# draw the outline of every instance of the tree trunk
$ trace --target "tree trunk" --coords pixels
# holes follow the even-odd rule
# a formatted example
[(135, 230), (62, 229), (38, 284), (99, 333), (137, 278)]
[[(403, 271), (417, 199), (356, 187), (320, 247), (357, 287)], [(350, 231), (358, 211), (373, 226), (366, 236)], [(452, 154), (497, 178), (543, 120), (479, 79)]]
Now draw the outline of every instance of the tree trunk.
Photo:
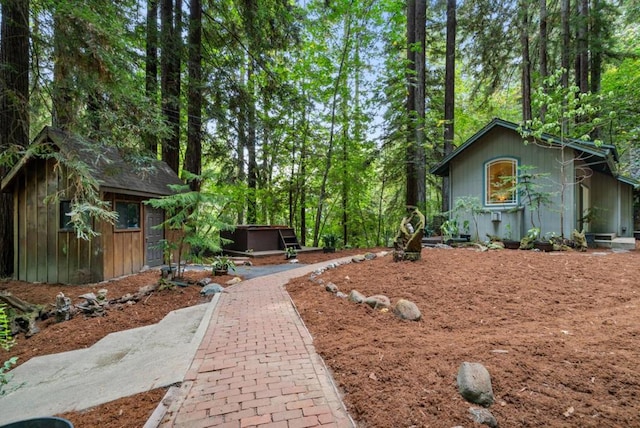
[(576, 76), (576, 84), (579, 88), (581, 93), (588, 93), (589, 85), (588, 79), (589, 75), (589, 63), (588, 58), (589, 54), (588, 49), (588, 26), (589, 4), (589, 0), (577, 0), (580, 2), (577, 4), (578, 14), (577, 41)]
[[(540, 6), (539, 17), (540, 21), (539, 26), (539, 65), (541, 85), (545, 85), (544, 82), (548, 75), (547, 56), (547, 44), (548, 40), (547, 33), (547, 0), (540, 0)], [(539, 117), (544, 122), (546, 111), (546, 106), (542, 105), (540, 108)]]
[[(191, 0), (190, 7), (189, 42), (189, 62), (188, 111), (188, 123), (187, 144), (184, 163), (184, 169), (196, 175), (201, 175), (202, 171), (202, 106), (203, 102), (202, 91), (202, 7), (201, 0)], [(196, 191), (200, 190), (200, 180), (193, 180), (190, 184), (191, 190)]]
[(256, 133), (256, 108), (255, 93), (254, 70), (254, 65), (252, 57), (248, 55), (247, 84), (247, 92), (245, 102), (243, 106), (246, 110), (247, 124), (247, 150), (248, 154), (247, 183), (248, 190), (247, 201), (247, 220), (248, 224), (257, 224), (257, 197), (258, 167), (256, 157), (257, 134)]
[(564, 88), (568, 88), (568, 74), (570, 67), (570, 45), (571, 41), (570, 26), (570, 0), (561, 0), (561, 19), (562, 35), (561, 58), (561, 66), (563, 70), (562, 79), (562, 85)]
[(407, 116), (407, 138), (406, 161), (406, 204), (415, 206), (417, 203), (417, 176), (415, 163), (415, 148), (416, 142), (415, 123), (416, 87), (415, 62), (416, 55), (415, 52), (416, 34), (415, 30), (416, 18), (416, 0), (408, 0), (407, 3), (407, 98), (406, 106)]
[[(0, 89), (0, 149), (4, 153), (12, 146), (24, 148), (29, 144), (29, 0), (9, 0), (2, 3), (2, 21), (0, 25)], [(13, 213), (13, 201), (11, 193), (0, 193), (0, 277), (12, 275), (14, 266)], [(0, 180), (8, 171), (12, 164), (0, 165)]]
[[(158, 71), (158, 29), (157, 25), (158, 11), (158, 0), (148, 0), (147, 4), (146, 31), (147, 31), (146, 38), (145, 75), (145, 84), (146, 96), (151, 103), (155, 104), (157, 99), (158, 83), (157, 79)], [(158, 142), (156, 136), (151, 132), (145, 133), (145, 144), (147, 148), (152, 154), (157, 155), (157, 148)]]
[(416, 36), (415, 40), (420, 46), (415, 58), (416, 87), (415, 98), (416, 126), (415, 130), (416, 138), (415, 150), (413, 157), (415, 167), (416, 181), (415, 205), (424, 210), (426, 202), (426, 171), (425, 146), (426, 92), (426, 0), (416, 0), (415, 25)]
[(162, 34), (161, 78), (162, 106), (163, 114), (171, 131), (169, 137), (163, 141), (163, 160), (177, 173), (179, 169), (180, 120), (180, 53), (181, 45), (180, 41), (181, 31), (181, 0), (176, 0), (175, 8), (172, 0), (162, 0), (161, 16)]
[[(446, 48), (445, 67), (444, 122), (444, 130), (443, 157), (445, 157), (453, 151), (454, 129), (455, 99), (455, 68), (456, 46), (456, 0), (447, 0)], [(444, 177), (442, 183), (442, 204), (441, 209), (443, 213), (450, 209), (449, 193), (450, 189), (449, 177)]]
[(529, 14), (527, 0), (521, 1), (520, 12), (522, 15), (520, 36), (521, 38), (522, 60), (521, 69), (521, 82), (522, 104), (522, 111), (523, 121), (527, 121), (532, 119), (531, 99), (531, 65), (529, 47)]
[(54, 11), (54, 33), (53, 37), (54, 41), (54, 55), (52, 99), (52, 104), (53, 116), (52, 120), (53, 126), (63, 129), (69, 129), (72, 125), (74, 121), (74, 112), (70, 65), (71, 61), (65, 27), (66, 17), (61, 15), (60, 11)]

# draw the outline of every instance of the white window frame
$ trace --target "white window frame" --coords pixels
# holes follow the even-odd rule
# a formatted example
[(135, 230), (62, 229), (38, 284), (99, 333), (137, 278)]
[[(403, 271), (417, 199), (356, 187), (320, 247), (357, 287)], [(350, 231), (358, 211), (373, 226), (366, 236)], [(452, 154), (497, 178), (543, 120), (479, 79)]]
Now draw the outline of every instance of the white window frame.
[(514, 188), (512, 199), (501, 201), (492, 201), (490, 198), (490, 176), (489, 172), (492, 166), (499, 163), (510, 162), (512, 166), (513, 177), (517, 177), (518, 165), (518, 161), (516, 158), (508, 157), (499, 157), (486, 162), (484, 168), (484, 205), (490, 207), (514, 206), (518, 206), (518, 195)]

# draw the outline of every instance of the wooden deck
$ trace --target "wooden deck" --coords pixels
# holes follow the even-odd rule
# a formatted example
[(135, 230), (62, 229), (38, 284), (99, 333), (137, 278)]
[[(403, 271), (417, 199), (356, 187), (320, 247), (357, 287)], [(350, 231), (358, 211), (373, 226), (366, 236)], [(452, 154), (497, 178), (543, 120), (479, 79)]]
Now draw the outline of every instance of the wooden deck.
[[(284, 257), (285, 251), (283, 250), (277, 250), (255, 251), (242, 251), (225, 249), (224, 252), (227, 255), (237, 257), (243, 257), (258, 258), (271, 256), (278, 255), (283, 255)], [(297, 250), (297, 254), (304, 253), (308, 253), (319, 252), (324, 251), (319, 247), (303, 247)]]

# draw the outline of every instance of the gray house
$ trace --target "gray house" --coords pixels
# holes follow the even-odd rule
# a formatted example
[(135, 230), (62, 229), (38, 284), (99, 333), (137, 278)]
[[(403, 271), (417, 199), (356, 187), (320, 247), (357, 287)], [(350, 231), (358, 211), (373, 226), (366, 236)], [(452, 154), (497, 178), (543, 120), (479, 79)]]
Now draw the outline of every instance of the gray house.
[[(540, 190), (549, 194), (551, 203), (534, 212), (537, 224), (539, 210), (541, 235), (552, 233), (569, 237), (573, 229), (594, 233), (599, 240), (612, 240), (618, 237), (633, 237), (633, 194), (636, 181), (620, 176), (618, 172), (618, 154), (614, 146), (604, 144), (598, 146), (592, 142), (576, 140), (563, 141), (553, 135), (544, 135), (538, 140), (529, 139), (526, 144), (518, 131), (519, 125), (500, 119), (494, 119), (433, 168), (430, 173), (450, 178), (450, 200), (453, 206), (459, 198), (477, 197), (484, 211), (477, 215), (479, 238), (483, 239), (489, 234), (519, 240), (531, 228), (530, 211), (523, 196), (518, 194), (509, 183), (509, 177), (516, 177), (523, 166), (531, 166), (533, 172), (549, 174), (538, 181)], [(469, 212), (458, 212), (459, 222), (474, 220)], [(565, 179), (560, 178), (564, 169)]]

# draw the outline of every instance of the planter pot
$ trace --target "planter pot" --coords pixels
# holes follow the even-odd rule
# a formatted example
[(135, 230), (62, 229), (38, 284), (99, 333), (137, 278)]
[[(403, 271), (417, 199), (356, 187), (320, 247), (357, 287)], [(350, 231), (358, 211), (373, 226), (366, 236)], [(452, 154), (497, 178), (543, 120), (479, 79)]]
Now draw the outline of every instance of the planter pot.
[(537, 241), (535, 242), (534, 243), (534, 248), (544, 252), (549, 252), (553, 251), (553, 244), (550, 242), (543, 242)]
[(323, 253), (335, 253), (336, 249), (333, 247), (323, 247)]
[(65, 419), (56, 417), (41, 417), (43, 418), (38, 418), (21, 421), (16, 422), (5, 425), (0, 426), (0, 428), (73, 428), (73, 424), (69, 421)]
[(176, 266), (163, 266), (161, 269), (161, 274), (162, 278), (168, 278), (173, 279), (175, 276), (177, 268)]
[(214, 269), (213, 272), (214, 272), (214, 276), (220, 276), (227, 275), (228, 271), (227, 269)]
[(505, 240), (501, 242), (503, 242), (505, 250), (506, 249), (516, 249), (516, 250), (520, 248), (520, 241), (510, 240)]
[(466, 241), (466, 242), (470, 242), (471, 235), (469, 234), (460, 234), (460, 239), (462, 239)]

